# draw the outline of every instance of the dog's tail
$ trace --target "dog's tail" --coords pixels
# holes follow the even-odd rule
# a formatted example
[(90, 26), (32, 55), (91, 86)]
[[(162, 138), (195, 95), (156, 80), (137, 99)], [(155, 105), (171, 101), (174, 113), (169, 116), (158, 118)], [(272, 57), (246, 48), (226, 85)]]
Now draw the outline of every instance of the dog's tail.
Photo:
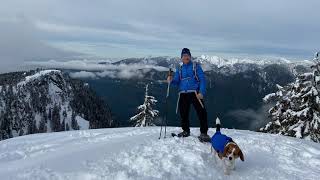
[(220, 131), (221, 125), (220, 119), (217, 117), (216, 120), (216, 132), (219, 131)]

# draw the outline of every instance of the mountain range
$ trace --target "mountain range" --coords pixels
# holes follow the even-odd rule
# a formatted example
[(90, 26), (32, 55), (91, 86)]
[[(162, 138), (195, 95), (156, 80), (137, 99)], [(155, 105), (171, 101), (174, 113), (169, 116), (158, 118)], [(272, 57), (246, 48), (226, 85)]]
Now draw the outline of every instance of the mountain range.
[[(276, 90), (277, 85), (285, 85), (293, 81), (295, 77), (299, 74), (311, 71), (310, 67), (314, 62), (307, 60), (295, 61), (282, 58), (270, 59), (227, 59), (215, 56), (200, 56), (193, 59), (200, 64), (204, 68), (207, 79), (207, 94), (205, 98), (209, 117), (210, 125), (217, 116), (224, 119), (225, 126), (231, 128), (250, 129), (254, 130), (267, 122), (267, 110), (269, 106), (263, 103), (262, 98), (267, 94)], [(166, 87), (165, 79), (169, 67), (174, 69), (179, 67), (180, 59), (175, 57), (146, 57), (144, 58), (131, 58), (115, 61), (97, 61), (88, 63), (88, 68), (79, 68), (77, 67), (65, 69), (73, 78), (79, 78), (89, 83), (92, 88), (104, 99), (111, 104), (114, 115), (120, 124), (120, 126), (131, 126), (128, 120), (135, 112), (136, 106), (143, 102), (144, 88), (145, 84), (150, 84), (150, 93), (157, 98), (159, 102), (156, 107), (160, 110), (160, 119), (158, 119), (158, 125), (164, 116)], [(169, 125), (176, 126), (180, 124), (179, 117), (175, 112), (176, 108), (177, 92), (175, 88), (171, 88), (171, 95), (169, 98)], [(191, 125), (195, 126), (199, 125), (194, 112), (191, 112)]]
[[(48, 61), (40, 63), (39, 66), (45, 69), (61, 69), (59, 70), (40, 70), (10, 73), (0, 75), (0, 117), (1, 139), (33, 133), (120, 126), (132, 126), (128, 119), (136, 113), (136, 107), (143, 102), (145, 85), (149, 84), (150, 94), (159, 101), (154, 108), (159, 110), (160, 114), (155, 123), (159, 125), (164, 116), (166, 88), (167, 86), (165, 80), (168, 68), (175, 68), (179, 66), (179, 58), (171, 57), (148, 57), (146, 58), (131, 58), (115, 61), (110, 60), (106, 61), (102, 60), (92, 61), (88, 60), (82, 61), (75, 60), (67, 62)], [(224, 120), (224, 127), (255, 130), (268, 122), (267, 115), (268, 105), (263, 104), (262, 98), (277, 89), (277, 85), (285, 85), (293, 81), (296, 75), (310, 71), (311, 61), (292, 61), (285, 59), (262, 60), (238, 59), (226, 59), (218, 57), (201, 56), (194, 58), (205, 70), (207, 81), (207, 93), (205, 100), (210, 126), (213, 125), (213, 121), (217, 116)], [(168, 101), (168, 125), (173, 126), (180, 126), (179, 117), (176, 113), (177, 89), (172, 87)], [(195, 114), (192, 110), (190, 119), (192, 126), (200, 126)]]

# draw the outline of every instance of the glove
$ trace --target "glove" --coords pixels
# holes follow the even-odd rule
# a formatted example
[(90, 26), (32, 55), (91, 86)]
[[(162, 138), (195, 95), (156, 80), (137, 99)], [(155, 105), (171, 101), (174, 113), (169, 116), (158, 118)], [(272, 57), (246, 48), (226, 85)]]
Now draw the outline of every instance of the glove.
[(203, 95), (200, 93), (198, 93), (197, 96), (197, 98), (202, 100), (203, 99)]
[(170, 83), (172, 81), (173, 77), (172, 76), (168, 76), (167, 78), (167, 82)]

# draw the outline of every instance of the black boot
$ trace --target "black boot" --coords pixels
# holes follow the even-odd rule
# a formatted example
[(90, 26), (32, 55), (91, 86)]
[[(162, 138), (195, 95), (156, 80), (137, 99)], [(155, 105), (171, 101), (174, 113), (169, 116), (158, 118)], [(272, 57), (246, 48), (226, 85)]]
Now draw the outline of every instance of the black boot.
[(190, 132), (184, 131), (180, 133), (176, 136), (181, 137), (186, 137), (190, 136)]
[(198, 135), (198, 139), (202, 142), (210, 142), (211, 140), (210, 136), (205, 133), (201, 133), (199, 137)]

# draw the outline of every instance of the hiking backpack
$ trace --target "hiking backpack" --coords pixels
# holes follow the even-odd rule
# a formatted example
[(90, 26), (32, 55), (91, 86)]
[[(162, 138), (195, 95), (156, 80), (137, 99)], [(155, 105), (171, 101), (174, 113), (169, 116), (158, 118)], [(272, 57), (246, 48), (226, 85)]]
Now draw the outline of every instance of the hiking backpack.
[[(192, 62), (193, 64), (193, 71), (194, 77), (198, 83), (199, 81), (200, 83), (200, 81), (197, 75), (197, 69), (198, 63), (194, 62)], [(182, 75), (182, 68), (183, 64), (181, 65), (180, 66), (179, 71), (180, 81), (183, 80)]]

